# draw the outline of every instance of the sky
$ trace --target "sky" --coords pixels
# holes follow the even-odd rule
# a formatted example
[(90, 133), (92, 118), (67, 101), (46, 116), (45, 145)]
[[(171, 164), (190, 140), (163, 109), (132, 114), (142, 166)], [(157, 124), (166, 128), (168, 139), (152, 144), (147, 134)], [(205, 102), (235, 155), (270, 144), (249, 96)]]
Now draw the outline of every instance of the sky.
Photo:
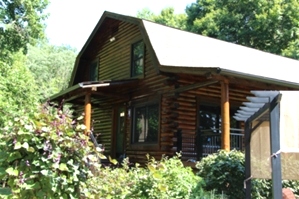
[(50, 44), (57, 45), (69, 45), (80, 51), (92, 31), (101, 17), (104, 11), (108, 11), (131, 16), (136, 16), (138, 12), (145, 8), (149, 9), (156, 14), (159, 14), (161, 10), (167, 7), (173, 7), (176, 14), (184, 13), (186, 7), (197, 0), (50, 0), (50, 3), (46, 11), (50, 14), (47, 20), (45, 21), (47, 26), (46, 30), (46, 34), (49, 40)]

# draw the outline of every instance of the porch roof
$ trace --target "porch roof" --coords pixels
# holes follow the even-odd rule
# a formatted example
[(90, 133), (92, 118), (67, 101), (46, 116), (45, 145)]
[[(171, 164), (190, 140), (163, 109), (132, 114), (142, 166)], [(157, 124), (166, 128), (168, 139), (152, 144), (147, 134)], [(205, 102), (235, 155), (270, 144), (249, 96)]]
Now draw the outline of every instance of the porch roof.
[(104, 93), (109, 93), (110, 95), (114, 94), (118, 96), (121, 96), (119, 95), (119, 91), (117, 88), (125, 86), (125, 87), (136, 86), (136, 84), (138, 80), (136, 79), (131, 79), (127, 80), (112, 80), (98, 81), (82, 82), (66, 89), (62, 91), (57, 94), (50, 97), (48, 101), (58, 101), (65, 100), (69, 101), (73, 99), (77, 98), (86, 94), (86, 92), (90, 92), (95, 94), (100, 95)]

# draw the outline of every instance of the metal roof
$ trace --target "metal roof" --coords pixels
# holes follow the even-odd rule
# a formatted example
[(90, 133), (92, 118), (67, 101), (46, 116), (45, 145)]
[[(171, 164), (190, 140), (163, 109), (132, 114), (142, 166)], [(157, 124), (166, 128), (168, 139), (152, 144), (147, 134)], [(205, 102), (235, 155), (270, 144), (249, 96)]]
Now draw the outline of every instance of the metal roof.
[(144, 27), (162, 70), (171, 70), (176, 67), (182, 70), (186, 70), (195, 71), (205, 69), (214, 70), (225, 75), (229, 75), (246, 77), (251, 79), (254, 78), (261, 81), (276, 82), (291, 84), (299, 88), (299, 79), (296, 72), (299, 67), (299, 61), (292, 59), (272, 54), (251, 48), (235, 44), (177, 29), (144, 20), (143, 21)]
[(72, 86), (80, 57), (86, 49), (106, 18), (118, 20), (137, 25), (140, 29), (142, 35), (151, 54), (154, 65), (159, 67), (158, 70), (169, 72), (180, 73), (199, 74), (214, 73), (253, 80), (262, 82), (290, 87), (299, 89), (299, 79), (296, 72), (299, 67), (299, 61), (254, 49), (208, 37), (170, 27), (134, 17), (105, 11), (78, 56), (75, 65), (70, 86)]

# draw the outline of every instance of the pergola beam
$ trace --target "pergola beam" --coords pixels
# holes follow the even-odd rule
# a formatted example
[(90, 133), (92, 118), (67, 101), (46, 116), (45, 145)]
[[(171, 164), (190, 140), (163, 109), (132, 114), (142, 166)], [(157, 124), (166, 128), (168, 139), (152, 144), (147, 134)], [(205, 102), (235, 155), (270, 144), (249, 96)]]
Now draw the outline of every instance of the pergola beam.
[(280, 154), (276, 155), (280, 149), (280, 105), (279, 101), (281, 96), (279, 94), (278, 98), (274, 99), (270, 104), (270, 134), (271, 154), (272, 175), (272, 187), (273, 199), (281, 199), (282, 197), (282, 173), (281, 168), (282, 170), (281, 163), (281, 156)]

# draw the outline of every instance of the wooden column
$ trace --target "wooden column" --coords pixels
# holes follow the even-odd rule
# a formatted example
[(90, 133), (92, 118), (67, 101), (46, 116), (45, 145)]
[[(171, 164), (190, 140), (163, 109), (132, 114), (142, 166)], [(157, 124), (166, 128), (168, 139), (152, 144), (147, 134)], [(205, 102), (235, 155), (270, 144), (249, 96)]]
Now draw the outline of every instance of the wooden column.
[(230, 151), (230, 115), (229, 96), (229, 85), (227, 80), (223, 80), (222, 82), (221, 80), (221, 125), (222, 139), (221, 148), (227, 151)]
[(88, 135), (89, 135), (89, 134), (91, 127), (91, 95), (89, 92), (85, 94), (85, 99), (84, 116), (84, 123), (86, 127), (85, 134)]

